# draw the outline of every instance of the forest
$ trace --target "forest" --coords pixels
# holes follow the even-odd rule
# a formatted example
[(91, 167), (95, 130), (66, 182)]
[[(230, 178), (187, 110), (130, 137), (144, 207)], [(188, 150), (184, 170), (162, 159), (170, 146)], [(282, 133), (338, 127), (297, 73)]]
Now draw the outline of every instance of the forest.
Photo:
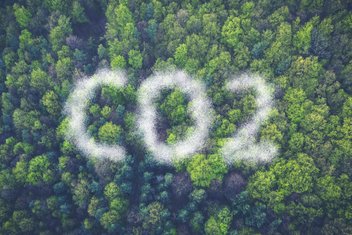
[[(88, 0), (0, 0), (0, 234), (67, 234), (198, 235), (281, 235), (352, 235), (352, 0)], [(149, 148), (138, 126), (142, 121), (138, 117), (141, 85), (156, 73), (181, 70), (188, 74), (193, 80), (204, 84), (206, 96), (213, 110), (213, 116), (204, 148), (191, 156), (164, 164)], [(81, 150), (67, 135), (72, 129), (65, 107), (76, 85), (83, 78), (89, 79), (103, 69), (123, 72), (127, 82), (124, 87), (101, 85), (86, 103), (84, 126), (88, 135), (99, 144), (124, 146), (125, 155), (122, 161), (114, 161), (107, 156), (95, 157)], [(268, 161), (259, 161), (259, 154), (268, 150), (265, 145), (250, 153), (250, 161), (235, 155), (225, 159), (220, 150), (240, 131), (259, 109), (256, 90), (249, 89), (238, 92), (227, 89), (228, 81), (244, 73), (260, 75), (272, 89), (272, 107), (267, 119), (261, 123), (255, 138), (258, 143), (266, 141), (274, 145), (278, 155)], [(176, 87), (160, 91), (154, 104), (157, 115), (155, 128), (158, 140), (171, 147), (195, 131), (196, 119), (191, 115), (192, 99), (183, 90)]]

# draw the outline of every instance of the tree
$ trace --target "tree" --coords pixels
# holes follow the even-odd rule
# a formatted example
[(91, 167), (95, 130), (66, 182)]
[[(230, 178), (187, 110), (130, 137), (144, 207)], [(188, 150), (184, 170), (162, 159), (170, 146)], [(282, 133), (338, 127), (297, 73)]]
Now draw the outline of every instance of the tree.
[(76, 182), (72, 191), (73, 195), (72, 198), (76, 205), (81, 208), (86, 208), (88, 201), (89, 196), (88, 181), (81, 176), (78, 177), (80, 178), (77, 183)]
[(18, 4), (13, 4), (14, 14), (18, 23), (22, 28), (26, 28), (28, 25), (30, 21), (32, 16), (30, 12), (23, 6), (19, 6)]
[(16, 109), (13, 113), (13, 122), (17, 130), (21, 131), (21, 130), (25, 129), (29, 130), (36, 129), (40, 129), (41, 127), (41, 123), (39, 119), (39, 113), (38, 111), (34, 111), (24, 112), (24, 111), (20, 109)]
[(227, 167), (222, 157), (218, 155), (212, 155), (206, 156), (202, 154), (196, 154), (187, 165), (187, 170), (190, 175), (192, 181), (194, 185), (202, 187), (209, 187), (212, 180), (217, 180), (221, 181), (224, 175), (227, 171)]
[(174, 56), (176, 65), (180, 67), (181, 68), (185, 66), (188, 58), (187, 53), (187, 48), (186, 44), (181, 44), (176, 50)]
[(106, 12), (106, 16), (109, 23), (108, 26), (107, 36), (112, 38), (118, 35), (122, 35), (125, 27), (128, 23), (133, 23), (133, 17), (131, 12), (129, 8), (124, 4), (119, 4), (117, 7), (116, 4), (110, 3), (112, 4), (109, 4), (107, 9)]
[(185, 95), (178, 89), (175, 90), (168, 95), (167, 96), (164, 101), (160, 106), (163, 115), (166, 116), (171, 125), (174, 126), (180, 125), (185, 123), (187, 117), (187, 113), (186, 100)]
[[(117, 5), (116, 3), (110, 3), (108, 6), (106, 11), (107, 23), (106, 37), (108, 41), (109, 49), (108, 47), (111, 62), (116, 56), (121, 55), (127, 56), (128, 52), (131, 50), (138, 50), (138, 42), (137, 40), (138, 36), (138, 32), (135, 26), (133, 18), (132, 13), (128, 7), (123, 3)], [(131, 62), (137, 67), (141, 66), (142, 62), (142, 58), (139, 53), (133, 52)]]
[(268, 20), (271, 26), (275, 27), (279, 25), (285, 21), (289, 16), (290, 15), (289, 8), (287, 6), (283, 6), (274, 11), (268, 18)]
[(59, 18), (56, 26), (52, 28), (49, 35), (50, 41), (52, 45), (52, 49), (56, 52), (61, 49), (61, 46), (63, 46), (66, 39), (72, 32), (72, 30), (69, 18), (63, 15), (62, 14)]
[(61, 12), (63, 14), (67, 13), (68, 6), (69, 6), (68, 2), (70, 2), (67, 0), (45, 0), (44, 3), (50, 10), (54, 12), (55, 11)]
[(13, 212), (12, 217), (12, 221), (14, 224), (14, 225), (18, 226), (18, 232), (27, 233), (29, 233), (34, 230), (35, 226), (33, 218), (30, 217), (26, 211), (21, 210), (17, 210)]
[(100, 114), (106, 119), (108, 119), (111, 114), (112, 111), (110, 107), (108, 106), (104, 106), (101, 110)]
[(34, 185), (38, 185), (47, 183), (51, 183), (54, 179), (54, 171), (51, 163), (48, 157), (44, 155), (40, 155), (35, 157), (29, 161), (29, 166), (27, 178), (27, 182)]
[(296, 132), (292, 134), (290, 139), (289, 142), (289, 146), (290, 150), (294, 153), (297, 153), (301, 151), (304, 145), (304, 136), (303, 134), (299, 132)]
[(53, 83), (51, 79), (47, 73), (41, 69), (39, 68), (37, 68), (32, 71), (31, 76), (30, 84), (32, 88), (33, 88), (37, 91), (42, 93), (47, 90), (51, 88), (53, 85)]
[(301, 89), (290, 88), (284, 97), (284, 101), (286, 102), (287, 106), (286, 112), (287, 116), (292, 123), (298, 123), (302, 121), (304, 116), (308, 111), (308, 107), (309, 107), (313, 104), (307, 100), (305, 92)]
[(217, 212), (215, 216), (211, 216), (207, 221), (205, 225), (205, 234), (216, 235), (223, 235), (228, 234), (228, 230), (229, 230), (232, 219), (232, 215), (230, 211), (227, 207), (225, 207), (218, 212)]
[(272, 123), (272, 124), (267, 125), (266, 127), (261, 130), (261, 139), (264, 139), (269, 140), (276, 143), (281, 143), (283, 140), (283, 135), (278, 128), (277, 125)]
[(203, 227), (202, 224), (203, 226), (204, 221), (204, 217), (200, 212), (196, 212), (192, 218), (191, 220), (191, 224), (192, 228), (195, 232), (200, 233)]
[(197, 65), (198, 63), (199, 65), (199, 58), (201, 58), (207, 54), (207, 50), (209, 46), (209, 39), (205, 38), (207, 37), (196, 35), (198, 34), (192, 34), (186, 37), (186, 44), (188, 56), (190, 58), (188, 63), (190, 63), (190, 61), (195, 60)]
[(79, 1), (73, 1), (72, 4), (72, 11), (71, 13), (74, 21), (79, 23), (83, 23), (88, 22), (88, 20), (85, 14), (84, 9), (81, 5)]
[[(0, 0), (0, 234), (242, 234), (352, 234), (352, 42), (352, 24), (351, 1), (317, 0), (284, 1), (220, 0), (207, 1), (191, 0), (132, 0), (99, 1), (95, 0)], [(159, 163), (148, 152), (138, 128), (137, 90), (141, 82), (157, 70), (170, 70), (178, 68), (184, 70), (195, 79), (204, 84), (214, 110), (214, 117), (209, 136), (200, 154), (168, 165)], [(264, 76), (273, 89), (274, 108), (272, 117), (263, 124), (255, 139), (273, 141), (280, 150), (275, 158), (265, 164), (238, 162), (231, 166), (225, 165), (220, 149), (224, 142), (250, 121), (258, 106), (253, 88), (243, 92), (229, 92), (226, 87), (227, 81), (245, 70)], [(115, 70), (127, 70), (128, 84), (122, 88), (106, 86), (96, 90), (87, 104), (85, 124), (88, 133), (97, 143), (108, 146), (119, 145), (125, 147), (128, 154), (121, 162), (91, 158), (85, 152), (81, 152), (68, 134), (71, 130), (63, 106), (76, 83), (94, 74), (96, 69), (110, 67)], [(195, 122), (189, 112), (189, 97), (178, 89), (164, 89), (156, 101), (158, 141), (171, 145), (182, 140), (194, 131)]]
[(17, 182), (24, 183), (27, 181), (28, 167), (27, 161), (21, 160), (17, 162), (15, 168), (12, 169), (13, 174), (15, 177)]
[(161, 227), (162, 218), (163, 220), (162, 216), (164, 209), (163, 205), (158, 202), (152, 202), (146, 207), (146, 211), (144, 213), (143, 224), (143, 228), (148, 230), (149, 231), (155, 231), (160, 225)]
[(121, 136), (122, 130), (120, 126), (112, 123), (113, 122), (108, 122), (99, 128), (98, 134), (99, 140), (108, 143), (115, 143), (120, 141), (121, 140)]
[(300, 56), (293, 62), (289, 72), (290, 81), (293, 86), (294, 87), (303, 89), (308, 97), (312, 97), (313, 94), (318, 85), (322, 70), (322, 65), (318, 62), (318, 58), (316, 57), (310, 57), (304, 58)]
[(301, 28), (299, 30), (294, 37), (293, 42), (294, 45), (300, 54), (307, 54), (309, 49), (311, 45), (311, 36), (313, 28), (317, 22), (318, 21), (318, 17), (314, 17), (313, 19), (309, 21)]
[(55, 66), (56, 73), (58, 78), (62, 80), (67, 79), (69, 79), (72, 74), (73, 68), (72, 61), (69, 57), (65, 57), (58, 60)]
[(311, 42), (312, 43), (311, 48), (312, 52), (320, 58), (326, 59), (330, 58), (331, 54), (331, 49), (330, 49), (332, 41), (332, 35), (331, 35), (334, 29), (334, 27), (332, 23), (332, 19), (329, 17), (330, 18), (326, 18), (321, 22), (320, 23), (317, 28), (312, 29)]
[(243, 69), (247, 67), (248, 63), (250, 60), (250, 52), (248, 47), (241, 42), (239, 42), (234, 49), (234, 53), (235, 61), (234, 59), (235, 66), (239, 69)]
[(317, 183), (318, 191), (320, 195), (320, 196), (323, 200), (333, 202), (337, 202), (339, 199), (340, 201), (341, 193), (341, 189), (336, 183), (336, 179), (334, 179), (334, 177), (327, 175), (323, 177), (318, 179)]
[(236, 47), (240, 40), (241, 35), (243, 34), (243, 30), (241, 27), (241, 20), (239, 17), (233, 16), (229, 16), (224, 25), (222, 28), (222, 33), (221, 31), (222, 38), (229, 46), (233, 48)]
[(228, 122), (230, 121), (226, 119), (223, 119), (219, 117), (219, 122), (221, 122), (217, 129), (215, 133), (218, 138), (222, 138), (227, 137), (235, 132), (236, 128), (236, 126), (232, 123)]
[(276, 74), (283, 74), (289, 67), (291, 62), (292, 38), (292, 32), (291, 25), (283, 21), (279, 26), (276, 32), (276, 37), (274, 41), (271, 45), (265, 52), (265, 63), (268, 63), (269, 66), (272, 66)]
[(105, 197), (110, 201), (111, 201), (116, 198), (120, 196), (121, 196), (120, 189), (118, 187), (114, 182), (111, 182), (105, 186), (104, 193)]
[(285, 199), (293, 193), (303, 193), (312, 192), (316, 176), (318, 170), (315, 166), (312, 158), (304, 154), (298, 154), (295, 159), (285, 160), (279, 160), (278, 162), (271, 166), (269, 171), (258, 171), (255, 175), (251, 177), (248, 186), (248, 191), (253, 198), (260, 199), (269, 204), (269, 206), (273, 208), (275, 212), (282, 213), (285, 209)]
[(136, 69), (140, 69), (142, 66), (143, 59), (141, 53), (139, 51), (135, 50), (130, 50), (128, 53), (128, 62), (132, 67), (132, 68)]
[(352, 115), (352, 97), (349, 97), (345, 102), (343, 105), (342, 112), (342, 117), (347, 118), (347, 117), (351, 117)]
[(203, 32), (207, 37), (212, 38), (217, 38), (219, 33), (219, 27), (217, 26), (218, 22), (218, 18), (216, 14), (204, 14), (202, 18), (203, 28)]
[(113, 57), (111, 61), (111, 67), (114, 69), (124, 69), (126, 66), (126, 61), (124, 57), (120, 55)]
[(112, 232), (116, 231), (118, 224), (119, 220), (121, 219), (121, 215), (120, 215), (115, 211), (107, 211), (101, 216), (100, 221), (100, 222), (104, 229), (111, 233)]
[(61, 109), (61, 105), (59, 101), (59, 97), (57, 95), (54, 91), (49, 91), (45, 93), (42, 98), (41, 101), (48, 113), (54, 116), (58, 116), (60, 113)]

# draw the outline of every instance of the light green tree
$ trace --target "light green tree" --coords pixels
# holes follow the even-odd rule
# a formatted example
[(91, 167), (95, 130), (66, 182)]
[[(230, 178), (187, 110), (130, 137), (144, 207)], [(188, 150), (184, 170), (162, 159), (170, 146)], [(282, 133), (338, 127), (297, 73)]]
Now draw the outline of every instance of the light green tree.
[(243, 34), (243, 30), (241, 27), (241, 19), (238, 17), (234, 16), (230, 16), (226, 21), (223, 27), (222, 28), (222, 33), (221, 31), (222, 38), (229, 46), (233, 48), (234, 47), (238, 44), (240, 40), (240, 36)]
[(61, 105), (59, 99), (59, 98), (55, 92), (53, 91), (49, 91), (45, 93), (41, 101), (43, 105), (48, 112), (49, 113), (55, 116), (59, 115), (61, 110)]
[(140, 52), (136, 50), (130, 50), (128, 53), (128, 62), (132, 67), (132, 68), (136, 69), (140, 69), (142, 66), (143, 58)]
[(232, 215), (230, 211), (227, 207), (225, 207), (219, 211), (214, 215), (210, 216), (205, 225), (205, 234), (210, 235), (224, 235), (228, 234), (228, 233), (232, 219)]
[(296, 158), (288, 160), (279, 160), (278, 162), (271, 166), (269, 171), (258, 171), (251, 178), (248, 185), (248, 191), (252, 197), (263, 201), (273, 208), (275, 212), (282, 213), (287, 205), (285, 199), (293, 193), (307, 193), (312, 192), (315, 180), (317, 176), (318, 170), (314, 164), (313, 159), (307, 155), (303, 154), (298, 154)]
[(54, 173), (52, 165), (48, 157), (44, 155), (39, 155), (41, 156), (37, 156), (30, 160), (27, 178), (27, 182), (34, 185), (38, 185), (44, 183), (49, 183), (53, 181), (54, 177)]
[(113, 122), (108, 122), (106, 123), (100, 127), (98, 133), (99, 140), (108, 143), (115, 143), (119, 141), (121, 137), (122, 131), (121, 127), (118, 125), (111, 123)]
[(187, 170), (190, 175), (192, 181), (194, 185), (202, 187), (209, 187), (212, 180), (217, 180), (221, 181), (224, 175), (227, 171), (227, 167), (223, 159), (220, 155), (212, 155), (206, 156), (202, 154), (196, 154), (187, 165)]
[(54, 51), (58, 51), (64, 43), (67, 36), (69, 36), (72, 32), (72, 30), (70, 20), (69, 18), (63, 15), (61, 15), (58, 20), (58, 22), (57, 26), (53, 27), (50, 32), (49, 36), (52, 47)]
[(16, 3), (13, 7), (14, 11), (14, 13), (16, 20), (18, 23), (22, 28), (26, 28), (28, 25), (30, 21), (32, 16), (30, 12), (23, 6), (21, 6)]

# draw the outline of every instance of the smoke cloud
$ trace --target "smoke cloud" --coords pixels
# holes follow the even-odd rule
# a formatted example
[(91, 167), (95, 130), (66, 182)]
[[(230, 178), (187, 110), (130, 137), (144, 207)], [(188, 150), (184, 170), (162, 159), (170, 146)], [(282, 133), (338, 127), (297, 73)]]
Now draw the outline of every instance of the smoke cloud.
[(97, 88), (103, 85), (109, 85), (117, 87), (123, 87), (126, 83), (126, 79), (124, 73), (115, 71), (115, 72), (108, 70), (100, 70), (90, 78), (84, 78), (78, 81), (73, 91), (67, 101), (65, 107), (65, 112), (68, 116), (69, 124), (67, 138), (74, 142), (79, 149), (86, 155), (101, 158), (107, 158), (114, 161), (120, 161), (124, 158), (125, 154), (124, 148), (118, 145), (109, 145), (95, 142), (93, 138), (88, 135), (86, 127), (86, 115), (85, 113), (89, 102), (93, 97)]
[[(213, 111), (210, 100), (206, 97), (206, 88), (201, 82), (190, 78), (187, 74), (181, 71), (157, 73), (143, 81), (138, 91), (138, 112), (137, 124), (143, 136), (146, 146), (159, 162), (170, 164), (174, 161), (189, 157), (204, 147), (213, 121)], [(97, 88), (103, 85), (109, 85), (117, 87), (124, 87), (127, 81), (124, 73), (117, 71), (101, 70), (89, 78), (83, 78), (77, 82), (73, 91), (66, 102), (65, 109), (69, 122), (67, 136), (85, 155), (119, 161), (123, 160), (126, 154), (124, 148), (118, 145), (110, 145), (95, 142), (94, 138), (87, 133), (85, 112), (90, 101), (93, 97)], [(268, 162), (277, 154), (277, 149), (271, 142), (265, 141), (256, 143), (256, 136), (262, 123), (266, 120), (272, 108), (272, 94), (264, 79), (256, 75), (243, 74), (226, 85), (230, 91), (239, 91), (254, 88), (257, 93), (256, 97), (257, 111), (249, 122), (242, 126), (231, 140), (226, 143), (220, 151), (227, 163), (231, 164), (236, 160), (243, 160), (255, 162)], [(177, 143), (169, 145), (159, 141), (156, 126), (157, 119), (156, 100), (163, 89), (179, 87), (190, 99), (189, 111), (195, 123), (193, 131)]]
[[(158, 161), (168, 164), (172, 164), (172, 161), (182, 159), (190, 156), (199, 150), (204, 147), (213, 118), (213, 111), (211, 107), (211, 103), (206, 95), (206, 90), (202, 83), (192, 79), (185, 73), (181, 71), (176, 71), (171, 73), (157, 73), (143, 82), (138, 92), (139, 109), (138, 126), (143, 135), (146, 146), (151, 151)], [(173, 88), (177, 87), (190, 97), (190, 101), (189, 110), (191, 115), (195, 122), (194, 131), (183, 140), (171, 145), (164, 144), (158, 140), (158, 134), (156, 128), (157, 113), (155, 105), (155, 102), (162, 89)]]

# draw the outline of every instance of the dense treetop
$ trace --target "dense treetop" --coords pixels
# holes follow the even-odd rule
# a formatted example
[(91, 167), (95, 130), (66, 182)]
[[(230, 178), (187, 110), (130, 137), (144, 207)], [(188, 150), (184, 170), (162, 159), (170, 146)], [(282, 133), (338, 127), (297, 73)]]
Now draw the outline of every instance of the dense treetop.
[[(213, 0), (146, 0), (72, 0), (1, 0), (0, 9), (0, 234), (261, 234), (352, 234), (352, 2), (348, 0), (287, 0), (283, 1)], [(206, 148), (188, 160), (175, 162), (170, 166), (159, 164), (146, 148), (136, 126), (137, 90), (142, 82), (154, 72), (173, 69), (182, 69), (205, 84), (215, 112)], [(257, 139), (274, 141), (280, 153), (271, 163), (258, 165), (242, 161), (235, 161), (230, 165), (226, 164), (219, 151), (224, 144), (256, 112), (255, 92), (251, 90), (237, 93), (228, 91), (225, 85), (231, 76), (245, 71), (260, 74), (273, 86), (275, 105), (269, 119), (262, 124)], [(96, 142), (124, 145), (129, 156), (122, 162), (88, 158), (79, 151), (73, 142), (65, 138), (68, 121), (63, 111), (65, 103), (77, 80), (84, 76), (90, 76), (100, 68), (125, 69), (129, 84), (120, 90), (106, 85), (97, 90), (87, 109), (87, 131)], [(172, 145), (192, 130), (194, 123), (188, 112), (189, 97), (176, 88), (162, 91), (156, 103), (159, 117), (157, 128), (160, 140)]]

